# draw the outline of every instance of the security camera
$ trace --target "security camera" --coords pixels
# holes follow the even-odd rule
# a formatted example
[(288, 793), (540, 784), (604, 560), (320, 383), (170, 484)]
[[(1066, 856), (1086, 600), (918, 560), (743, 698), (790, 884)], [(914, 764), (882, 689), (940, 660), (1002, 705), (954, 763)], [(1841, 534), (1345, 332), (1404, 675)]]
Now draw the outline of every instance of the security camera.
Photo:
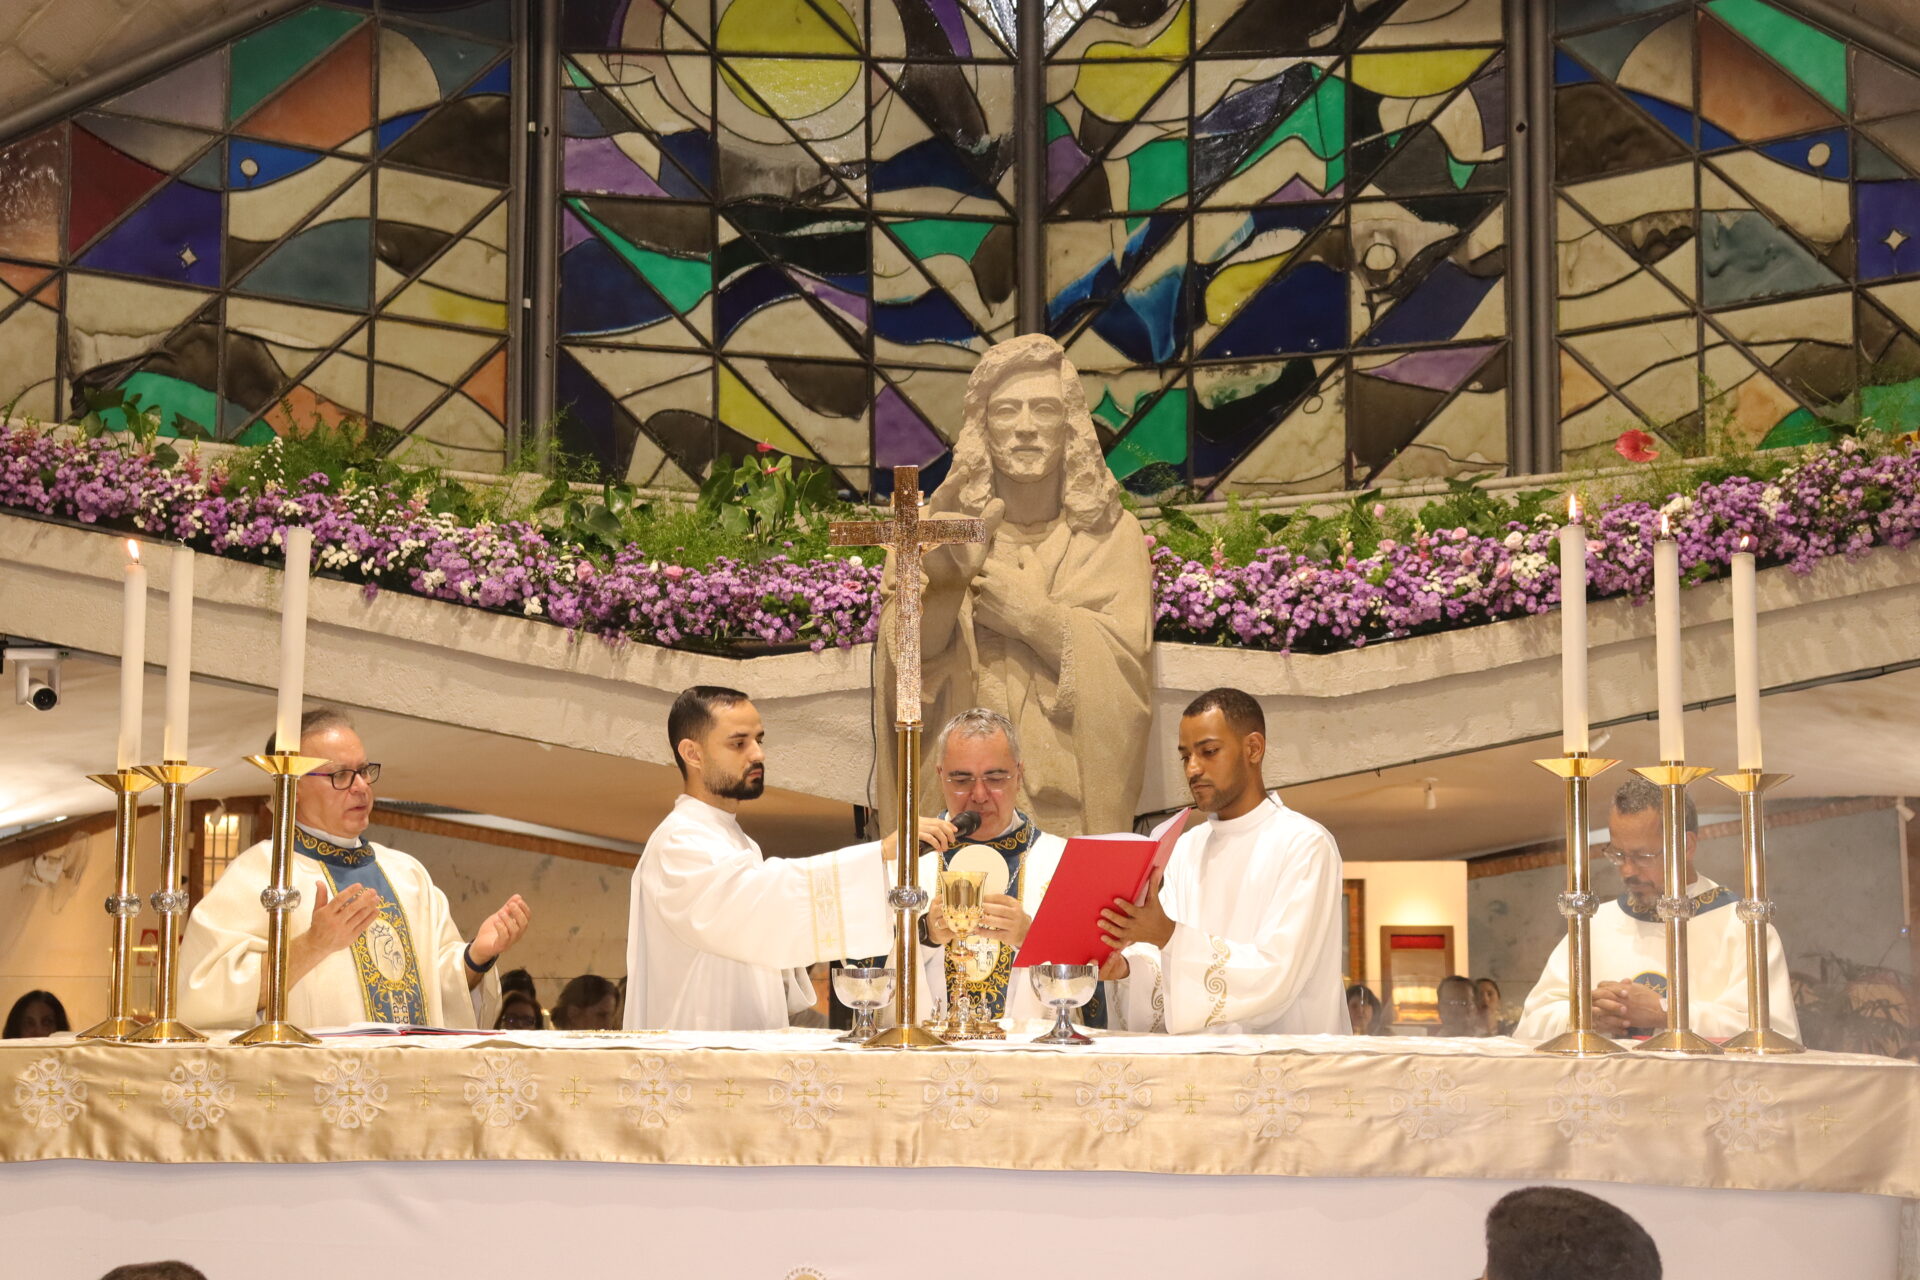
[(60, 699), (60, 664), (64, 654), (59, 649), (9, 647), (0, 650), (0, 661), (14, 666), (17, 703), (30, 706), (39, 711), (49, 711), (58, 706)]

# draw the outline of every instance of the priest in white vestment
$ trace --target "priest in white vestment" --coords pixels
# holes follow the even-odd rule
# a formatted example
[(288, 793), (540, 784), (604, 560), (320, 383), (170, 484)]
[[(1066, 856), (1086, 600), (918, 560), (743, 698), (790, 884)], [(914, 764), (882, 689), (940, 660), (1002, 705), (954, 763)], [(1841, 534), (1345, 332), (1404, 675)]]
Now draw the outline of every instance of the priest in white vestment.
[[(1611, 1037), (1647, 1036), (1665, 1028), (1667, 1015), (1666, 930), (1657, 908), (1664, 889), (1660, 787), (1635, 774), (1622, 784), (1612, 804), (1607, 856), (1622, 873), (1623, 893), (1598, 907), (1590, 924), (1594, 1030)], [(1748, 1029), (1745, 935), (1734, 892), (1694, 872), (1698, 819), (1693, 800), (1686, 799), (1684, 865), (1694, 913), (1687, 926), (1691, 1029), (1708, 1039), (1726, 1040)], [(1569, 1030), (1567, 945), (1564, 936), (1552, 952), (1538, 982), (1527, 998), (1514, 1038), (1532, 1042), (1544, 1041)], [(1769, 924), (1769, 1004), (1773, 1028), (1797, 1040), (1799, 1030), (1782, 942)]]
[[(471, 944), (462, 938), (445, 897), (419, 862), (403, 852), (364, 839), (372, 817), (372, 787), (380, 772), (344, 714), (319, 708), (303, 716), (300, 753), (326, 762), (296, 783), (295, 840), (289, 880), (301, 899), (288, 914), (290, 978), (287, 1011), (289, 1021), (306, 1028), (375, 1022), (467, 1028), (491, 1027), (500, 1001), (497, 959), (523, 935), (531, 913), (516, 894), (477, 929)], [(270, 844), (262, 841), (238, 855), (190, 914), (180, 948), (180, 1017), (199, 1028), (251, 1027), (266, 1004), (265, 952), (268, 917), (259, 897), (270, 881)]]
[[(893, 942), (893, 913), (887, 902), (892, 838), (804, 858), (767, 860), (737, 822), (739, 804), (762, 795), (766, 778), (763, 721), (745, 694), (735, 690), (699, 685), (681, 692), (669, 715), (668, 737), (683, 778), (683, 794), (649, 839), (632, 879), (624, 1024), (628, 1029), (749, 1030), (782, 1028), (817, 999), (806, 969), (815, 962), (887, 953)], [(921, 838), (944, 849), (953, 829), (939, 819), (924, 819)]]
[(1240, 690), (1224, 688), (1207, 691), (1190, 703), (1180, 723), (1179, 750), (1195, 808), (1209, 817), (1180, 836), (1161, 881), (1141, 905), (1120, 901), (1103, 913), (1105, 940), (1120, 950), (1100, 971), (1110, 988), (1115, 1029), (1258, 1034), (1350, 1034), (1341, 963), (1342, 865), (1335, 841), (1323, 826), (1286, 807), (1261, 781), (1266, 726), (1258, 702)]
[[(942, 853), (922, 853), (918, 883), (934, 894), (922, 924), (922, 979), (918, 986), (918, 1018), (931, 1017), (935, 1001), (948, 995), (956, 977), (981, 1018), (1050, 1019), (1050, 1012), (1033, 991), (1027, 972), (1012, 966), (1067, 846), (1063, 837), (1041, 830), (1031, 816), (1015, 807), (1025, 777), (1016, 728), (1008, 717), (986, 708), (972, 708), (951, 718), (936, 743), (937, 781), (943, 792), (948, 818), (970, 810), (980, 818), (973, 833)], [(942, 911), (937, 890), (939, 871), (951, 866), (988, 870), (990, 884), (1005, 887), (984, 897), (981, 922), (967, 938), (955, 941)], [(1073, 1013), (1074, 1021), (1096, 1028), (1106, 1026), (1104, 998), (1099, 995)]]

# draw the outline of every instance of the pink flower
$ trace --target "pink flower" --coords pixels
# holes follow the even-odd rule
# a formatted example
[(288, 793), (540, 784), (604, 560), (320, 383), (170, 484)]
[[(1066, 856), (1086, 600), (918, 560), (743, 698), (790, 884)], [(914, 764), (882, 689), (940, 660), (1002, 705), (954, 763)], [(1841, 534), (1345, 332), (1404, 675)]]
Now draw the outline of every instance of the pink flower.
[(1637, 429), (1630, 429), (1619, 436), (1614, 445), (1614, 451), (1629, 462), (1640, 463), (1650, 462), (1660, 457), (1660, 451), (1652, 448), (1655, 439), (1647, 432)]
[(662, 571), (664, 576), (671, 580), (677, 581), (684, 575), (686, 571), (684, 567), (679, 565), (667, 565)]
[(764, 453), (773, 452), (775, 447), (770, 444), (765, 442), (761, 442), (756, 445), (757, 452)]

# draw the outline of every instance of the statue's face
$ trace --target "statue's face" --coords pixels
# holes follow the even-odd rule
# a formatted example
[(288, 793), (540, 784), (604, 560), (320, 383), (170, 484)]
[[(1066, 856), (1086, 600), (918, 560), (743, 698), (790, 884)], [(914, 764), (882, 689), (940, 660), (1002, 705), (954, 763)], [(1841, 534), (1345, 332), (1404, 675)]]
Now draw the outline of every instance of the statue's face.
[(1058, 372), (1044, 369), (1018, 372), (997, 385), (987, 404), (986, 430), (993, 467), (999, 475), (1017, 481), (1037, 481), (1056, 474), (1063, 466), (1068, 430), (1062, 382)]

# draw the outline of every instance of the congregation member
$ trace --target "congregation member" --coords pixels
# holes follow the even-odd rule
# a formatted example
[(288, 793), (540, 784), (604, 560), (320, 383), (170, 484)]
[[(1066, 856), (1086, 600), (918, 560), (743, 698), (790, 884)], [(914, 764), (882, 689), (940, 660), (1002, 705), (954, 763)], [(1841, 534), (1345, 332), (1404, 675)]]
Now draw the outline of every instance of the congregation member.
[[(980, 816), (975, 832), (941, 854), (923, 853), (918, 882), (934, 894), (922, 925), (924, 978), (920, 985), (921, 1017), (930, 1014), (933, 1001), (950, 990), (956, 971), (978, 1017), (1044, 1018), (1049, 1015), (1023, 974), (1016, 974), (1012, 965), (1067, 846), (1063, 837), (1042, 831), (1031, 815), (1017, 807), (1025, 776), (1016, 727), (1007, 716), (986, 708), (972, 708), (949, 719), (936, 744), (939, 783), (945, 795), (947, 819), (968, 810)], [(968, 845), (987, 847), (1005, 861), (1009, 892), (985, 895), (980, 923), (967, 938), (956, 941), (940, 904), (937, 873)], [(1083, 1026), (1105, 1026), (1104, 1004), (1099, 995), (1074, 1013)]]
[(1436, 991), (1436, 1002), (1440, 1021), (1437, 1026), (1430, 1028), (1430, 1035), (1445, 1037), (1476, 1037), (1484, 1035), (1484, 1018), (1481, 1011), (1476, 987), (1472, 980), (1454, 973), (1442, 979)]
[(1356, 1035), (1371, 1035), (1382, 1034), (1379, 1027), (1382, 1005), (1378, 997), (1363, 983), (1355, 983), (1347, 988), (1346, 996), (1352, 1033)]
[[(445, 896), (416, 858), (366, 839), (379, 770), (346, 715), (323, 707), (303, 715), (299, 753), (324, 761), (297, 782), (291, 883), (301, 898), (288, 915), (288, 1020), (304, 1028), (369, 1022), (475, 1028), (492, 1026), (500, 1002), (496, 963), (528, 928), (530, 910), (517, 893), (463, 940)], [(270, 844), (263, 840), (238, 855), (191, 913), (180, 945), (181, 1019), (203, 1028), (250, 1026), (267, 1001), (266, 953), (268, 917), (259, 900), (269, 878)]]
[[(1591, 972), (1597, 980), (1592, 999), (1594, 1031), (1613, 1037), (1650, 1035), (1664, 1028), (1667, 1022), (1665, 927), (1658, 910), (1665, 888), (1662, 858), (1661, 789), (1649, 780), (1633, 774), (1621, 785), (1612, 802), (1606, 856), (1621, 873), (1623, 892), (1598, 908), (1591, 921)], [(1727, 1039), (1747, 1029), (1745, 932), (1732, 891), (1694, 872), (1699, 822), (1691, 797), (1685, 801), (1683, 858), (1686, 894), (1694, 912), (1687, 926), (1692, 1031), (1712, 1039)], [(1564, 936), (1553, 950), (1513, 1033), (1517, 1039), (1539, 1043), (1569, 1028), (1567, 943)], [(1769, 987), (1772, 1028), (1797, 1040), (1799, 1031), (1783, 947), (1770, 924)]]
[(1215, 688), (1192, 700), (1179, 723), (1178, 751), (1195, 809), (1208, 818), (1181, 834), (1162, 877), (1139, 906), (1120, 898), (1103, 913), (1103, 938), (1118, 951), (1100, 970), (1114, 986), (1110, 1015), (1114, 1026), (1131, 1030), (1265, 1034), (1349, 1034), (1352, 1029), (1341, 978), (1342, 864), (1334, 839), (1323, 826), (1290, 809), (1265, 787), (1261, 771), (1267, 742), (1264, 714), (1255, 698), (1235, 688)]
[(52, 993), (42, 990), (32, 990), (18, 998), (8, 1013), (4, 1027), (3, 1039), (38, 1038), (70, 1031), (69, 1020), (63, 1005)]
[[(628, 984), (624, 1024), (629, 1029), (747, 1030), (785, 1027), (818, 999), (806, 967), (821, 961), (887, 953), (894, 937), (886, 868), (894, 855), (895, 838), (802, 858), (767, 860), (738, 821), (739, 806), (763, 795), (767, 776), (763, 720), (744, 692), (716, 686), (695, 686), (681, 692), (669, 713), (666, 733), (684, 784), (673, 810), (649, 837), (632, 880), (628, 945)], [(921, 820), (920, 839), (943, 851), (953, 839), (951, 824), (931, 818)]]
[(577, 976), (566, 984), (550, 1013), (553, 1027), (565, 1030), (603, 1030), (618, 1029), (621, 1024), (620, 992), (613, 982), (600, 975), (588, 973)]
[(543, 1012), (537, 1000), (525, 991), (516, 989), (504, 991), (501, 1000), (500, 1011), (493, 1024), (495, 1029), (506, 1030), (538, 1030), (543, 1028)]
[(1601, 1198), (1571, 1188), (1536, 1186), (1510, 1192), (1494, 1204), (1486, 1219), (1486, 1263), (1481, 1280), (1661, 1280), (1662, 1267), (1657, 1247), (1649, 1234), (1631, 1215)]
[(1515, 1024), (1506, 1018), (1501, 989), (1496, 981), (1490, 978), (1483, 977), (1475, 980), (1476, 995), (1484, 1028), (1482, 1034), (1489, 1037), (1511, 1035)]

